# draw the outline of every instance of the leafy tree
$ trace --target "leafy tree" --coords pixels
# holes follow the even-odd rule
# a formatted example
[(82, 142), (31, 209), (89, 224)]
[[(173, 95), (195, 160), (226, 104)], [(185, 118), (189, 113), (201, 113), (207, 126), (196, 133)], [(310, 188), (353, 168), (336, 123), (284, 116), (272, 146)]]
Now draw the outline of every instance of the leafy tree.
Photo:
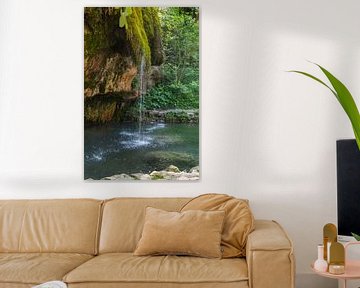
[(189, 82), (194, 79), (198, 78), (199, 72), (199, 33), (198, 20), (189, 15), (186, 7), (178, 7), (174, 8), (165, 8), (162, 12), (161, 21), (162, 19), (162, 27), (164, 50), (166, 57), (165, 65), (164, 69), (166, 73), (167, 80), (178, 84), (181, 82)]
[(171, 7), (159, 9), (160, 15), (163, 49), (164, 47), (165, 60), (162, 67), (163, 73), (163, 81), (148, 91), (145, 97), (144, 102), (146, 109), (167, 109), (171, 108), (192, 109), (199, 107), (199, 25), (198, 21), (199, 17), (199, 13), (198, 8), (190, 7)]

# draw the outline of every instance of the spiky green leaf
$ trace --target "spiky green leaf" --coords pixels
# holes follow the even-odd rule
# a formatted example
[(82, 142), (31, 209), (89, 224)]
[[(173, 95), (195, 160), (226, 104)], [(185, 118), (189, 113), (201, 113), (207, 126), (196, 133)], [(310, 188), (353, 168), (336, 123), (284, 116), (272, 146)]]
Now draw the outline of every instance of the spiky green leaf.
[(328, 71), (320, 65), (316, 64), (322, 71), (328, 79), (334, 88), (338, 96), (337, 98), (348, 116), (351, 122), (359, 149), (360, 149), (360, 115), (357, 107), (353, 97), (349, 91), (344, 84)]
[(360, 235), (353, 233), (351, 233), (354, 238), (358, 241), (360, 241)]
[(325, 75), (330, 82), (333, 88), (332, 88), (324, 82), (318, 78), (308, 73), (301, 71), (293, 70), (288, 72), (292, 72), (304, 75), (320, 83), (329, 89), (334, 95), (337, 99), (347, 115), (351, 123), (354, 133), (359, 150), (360, 150), (360, 115), (358, 109), (354, 100), (351, 94), (344, 84), (328, 71), (320, 65), (313, 63), (318, 66)]
[(338, 96), (334, 90), (324, 82), (318, 78), (306, 72), (295, 70), (291, 70), (287, 72), (291, 72), (301, 74), (306, 76), (320, 83), (326, 87), (334, 94), (337, 99), (338, 97)]

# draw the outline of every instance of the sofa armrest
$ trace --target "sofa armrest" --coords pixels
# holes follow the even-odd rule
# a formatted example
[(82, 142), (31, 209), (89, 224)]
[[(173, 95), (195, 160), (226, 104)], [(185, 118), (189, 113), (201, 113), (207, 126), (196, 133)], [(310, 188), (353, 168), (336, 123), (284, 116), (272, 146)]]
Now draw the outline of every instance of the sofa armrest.
[(291, 241), (282, 227), (277, 222), (268, 220), (255, 220), (255, 229), (248, 237), (246, 251), (246, 258), (248, 267), (249, 281), (249, 288), (266, 288), (270, 287), (283, 288), (294, 288), (295, 286), (294, 280), (295, 266), (295, 262), (293, 252), (293, 246)]

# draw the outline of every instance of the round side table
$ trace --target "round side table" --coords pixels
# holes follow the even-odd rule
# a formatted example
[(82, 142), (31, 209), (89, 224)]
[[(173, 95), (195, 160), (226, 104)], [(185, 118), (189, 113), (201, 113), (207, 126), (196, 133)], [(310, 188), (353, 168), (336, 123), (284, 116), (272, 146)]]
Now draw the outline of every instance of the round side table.
[(335, 275), (337, 274), (332, 274), (328, 272), (322, 272), (315, 270), (313, 264), (311, 266), (312, 270), (317, 274), (323, 277), (331, 278), (341, 280), (343, 280), (343, 288), (347, 288), (347, 281), (350, 280), (360, 279), (360, 260), (347, 260), (346, 253), (347, 248), (352, 245), (360, 245), (360, 242), (350, 242), (346, 244), (345, 245), (345, 273), (343, 274)]

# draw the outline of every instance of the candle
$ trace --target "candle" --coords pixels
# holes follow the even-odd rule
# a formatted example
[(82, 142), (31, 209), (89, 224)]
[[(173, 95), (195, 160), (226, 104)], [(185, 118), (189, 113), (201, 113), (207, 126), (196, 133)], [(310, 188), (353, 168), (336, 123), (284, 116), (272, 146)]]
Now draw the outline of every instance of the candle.
[(329, 273), (334, 274), (344, 274), (345, 272), (345, 266), (343, 265), (342, 265), (333, 264), (329, 265)]

